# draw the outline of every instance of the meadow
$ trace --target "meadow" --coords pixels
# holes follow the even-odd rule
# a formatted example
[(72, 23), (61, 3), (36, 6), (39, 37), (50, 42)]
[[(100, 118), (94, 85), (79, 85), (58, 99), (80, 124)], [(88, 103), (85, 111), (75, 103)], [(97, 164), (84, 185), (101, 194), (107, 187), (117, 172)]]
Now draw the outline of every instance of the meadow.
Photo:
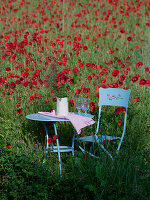
[[(93, 0), (89, 1), (83, 0), (34, 0), (30, 1), (22, 0), (0, 0), (0, 128), (0, 200), (38, 199), (42, 200), (55, 199), (72, 200), (76, 199), (87, 200), (146, 200), (150, 199), (149, 185), (150, 181), (150, 97), (150, 1), (146, 0)], [(77, 112), (75, 104), (75, 97), (90, 97), (90, 108), (87, 112), (95, 116), (93, 120), (97, 121), (98, 113), (98, 101), (99, 95), (98, 91), (99, 87), (108, 88), (116, 88), (131, 89), (127, 119), (127, 125), (124, 140), (116, 162), (114, 162), (99, 149), (99, 159), (94, 159), (82, 154), (76, 146), (75, 159), (73, 160), (71, 153), (62, 153), (63, 178), (59, 177), (58, 158), (56, 153), (49, 153), (47, 160), (42, 167), (42, 163), (45, 151), (45, 131), (41, 123), (26, 120), (26, 115), (42, 111), (49, 112), (56, 109), (56, 98), (68, 96), (69, 112)], [(123, 112), (118, 108), (103, 107), (102, 113), (101, 132), (107, 135), (111, 133), (120, 134), (123, 127)], [(72, 124), (63, 122), (57, 124), (58, 133), (61, 144), (70, 144), (73, 133)], [(82, 135), (89, 135), (95, 133), (97, 123), (82, 130)], [(53, 126), (49, 122), (49, 129), (52, 139), (54, 135)], [(57, 142), (53, 139), (53, 145)], [(108, 142), (107, 147), (111, 148)]]

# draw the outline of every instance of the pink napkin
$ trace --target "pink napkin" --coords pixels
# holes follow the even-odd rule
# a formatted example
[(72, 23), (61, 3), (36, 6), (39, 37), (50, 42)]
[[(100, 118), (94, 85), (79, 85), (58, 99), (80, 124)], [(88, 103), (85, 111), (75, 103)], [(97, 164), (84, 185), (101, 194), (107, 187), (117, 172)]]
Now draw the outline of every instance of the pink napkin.
[(39, 112), (37, 113), (42, 114), (44, 115), (53, 117), (60, 118), (68, 119), (72, 124), (76, 130), (79, 135), (81, 133), (81, 129), (87, 126), (91, 125), (95, 123), (95, 121), (89, 117), (86, 117), (72, 113), (68, 113), (68, 116), (58, 116), (55, 114), (55, 110), (51, 111), (53, 112)]

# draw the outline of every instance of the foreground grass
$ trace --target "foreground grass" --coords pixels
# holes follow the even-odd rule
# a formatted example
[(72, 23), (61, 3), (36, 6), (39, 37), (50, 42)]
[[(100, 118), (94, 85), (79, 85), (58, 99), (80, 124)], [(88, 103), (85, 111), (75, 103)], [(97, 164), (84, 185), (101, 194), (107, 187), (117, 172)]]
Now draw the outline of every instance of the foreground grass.
[[(149, 106), (145, 106), (144, 101), (147, 101), (146, 97), (148, 90), (144, 91), (140, 91), (143, 97), (143, 104), (130, 105), (128, 111), (128, 119), (125, 140), (120, 151), (117, 161), (113, 164), (111, 160), (100, 150), (100, 160), (87, 158), (84, 161), (82, 153), (77, 151), (77, 152), (73, 161), (71, 154), (62, 154), (63, 177), (60, 180), (58, 165), (58, 159), (56, 154), (52, 153), (48, 155), (47, 161), (42, 168), (42, 162), (44, 154), (44, 136), (38, 139), (37, 135), (37, 131), (40, 132), (41, 127), (41, 123), (35, 124), (33, 123), (25, 125), (25, 132), (32, 141), (27, 143), (25, 142), (21, 127), (16, 123), (14, 124), (11, 120), (5, 121), (1, 119), (0, 129), (1, 131), (1, 141), (0, 145), (1, 155), (1, 175), (0, 190), (1, 199), (82, 199), (149, 199), (149, 149), (148, 119), (147, 112), (149, 112)], [(62, 124), (58, 129), (60, 133), (60, 139), (62, 143), (69, 143), (71, 140), (66, 141), (63, 129), (68, 131), (65, 134), (69, 136), (71, 127), (68, 128)], [(107, 109), (103, 113), (105, 119), (107, 119)], [(95, 126), (87, 132), (94, 132)], [(22, 138), (18, 136), (22, 134)], [(111, 114), (109, 110), (109, 115)]]

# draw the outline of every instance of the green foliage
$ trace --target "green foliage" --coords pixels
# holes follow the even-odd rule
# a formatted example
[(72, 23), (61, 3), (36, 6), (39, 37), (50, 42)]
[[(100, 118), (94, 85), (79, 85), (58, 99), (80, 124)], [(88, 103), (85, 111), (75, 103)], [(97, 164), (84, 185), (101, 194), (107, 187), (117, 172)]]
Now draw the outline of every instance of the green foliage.
[[(114, 164), (101, 150), (99, 159), (94, 159), (87, 155), (84, 157), (87, 159), (83, 159), (83, 155), (80, 151), (75, 154), (74, 161), (71, 155), (68, 154), (62, 155), (63, 171), (63, 177), (59, 178), (57, 156), (51, 154), (42, 168), (42, 160), (41, 153), (42, 149), (38, 149), (38, 144), (30, 147), (19, 137), (18, 132), (20, 130), (19, 125), (14, 131), (13, 124), (9, 121), (4, 122), (1, 118), (0, 128), (1, 132), (0, 149), (1, 158), (0, 159), (0, 172), (1, 176), (0, 183), (0, 194), (2, 200), (9, 199), (64, 199), (69, 200), (81, 199), (85, 200), (90, 198), (95, 200), (104, 199), (112, 200), (113, 199), (147, 199), (149, 192), (148, 184), (149, 182), (149, 172), (148, 168), (149, 164), (149, 151), (145, 149), (138, 152), (134, 148), (131, 153), (130, 148), (126, 148), (126, 144), (123, 144), (122, 151), (120, 151), (118, 160)], [(5, 132), (1, 131), (5, 129)]]

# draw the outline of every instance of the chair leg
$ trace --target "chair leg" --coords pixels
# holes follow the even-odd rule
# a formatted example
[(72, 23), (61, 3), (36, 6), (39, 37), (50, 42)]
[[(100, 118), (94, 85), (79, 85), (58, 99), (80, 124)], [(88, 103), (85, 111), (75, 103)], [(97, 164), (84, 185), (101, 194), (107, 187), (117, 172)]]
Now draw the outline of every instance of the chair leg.
[(47, 157), (48, 151), (49, 150), (46, 150), (45, 157), (43, 160), (42, 166), (45, 162)]
[(106, 150), (102, 144), (100, 144), (100, 146), (108, 155), (112, 160), (113, 162), (114, 160), (111, 154)]
[(83, 149), (77, 141), (76, 140), (76, 144), (77, 144), (79, 148), (82, 152), (83, 153), (85, 154), (86, 153), (93, 157), (98, 158), (100, 157), (96, 156), (88, 151), (87, 152), (84, 148)]
[(74, 148), (75, 140), (76, 132), (75, 130), (72, 140), (72, 155), (74, 158)]

